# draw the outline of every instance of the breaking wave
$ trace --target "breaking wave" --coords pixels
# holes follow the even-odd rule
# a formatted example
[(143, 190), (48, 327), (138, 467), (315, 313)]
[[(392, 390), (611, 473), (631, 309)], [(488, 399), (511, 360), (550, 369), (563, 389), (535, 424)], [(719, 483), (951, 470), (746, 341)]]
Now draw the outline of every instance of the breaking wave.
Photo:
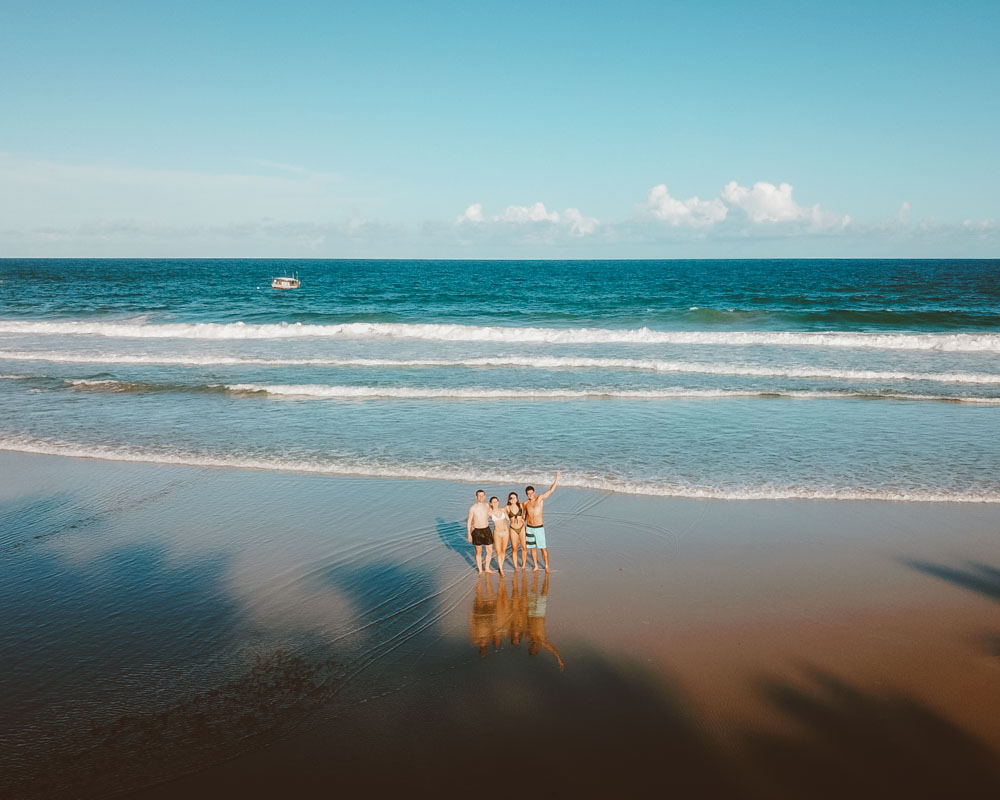
[(807, 399), (828, 399), (841, 398), (917, 400), (947, 402), (967, 402), (992, 405), (1000, 405), (1000, 398), (872, 392), (730, 390), (673, 388), (644, 390), (596, 389), (515, 389), (482, 387), (436, 388), (357, 386), (305, 384), (301, 385), (248, 384), (226, 384), (225, 389), (239, 393), (256, 393), (281, 396), (338, 399), (467, 399), (471, 400), (546, 399), (576, 399), (597, 398), (620, 399), (659, 399), (761, 397)]
[(301, 358), (266, 358), (210, 355), (179, 355), (85, 354), (56, 351), (31, 352), (0, 350), (0, 360), (65, 363), (180, 366), (237, 366), (292, 367), (297, 366), (383, 368), (500, 368), (513, 367), (548, 370), (597, 369), (644, 371), (679, 374), (705, 374), (727, 376), (834, 379), (864, 381), (920, 381), (962, 384), (1000, 384), (1000, 374), (961, 372), (934, 373), (891, 370), (863, 370), (816, 367), (772, 367), (751, 365), (622, 358), (538, 356), (504, 356), (458, 359)]
[(401, 339), (440, 341), (557, 344), (642, 344), (761, 346), (777, 346), (1000, 353), (1000, 334), (941, 333), (778, 332), (723, 331), (660, 331), (647, 328), (627, 329), (509, 327), (448, 324), (352, 323), (326, 325), (295, 323), (262, 324), (234, 323), (174, 323), (160, 324), (69, 321), (44, 322), (0, 320), (0, 332), (17, 334), (98, 336), (114, 338), (196, 339), (277, 339), (300, 338)]

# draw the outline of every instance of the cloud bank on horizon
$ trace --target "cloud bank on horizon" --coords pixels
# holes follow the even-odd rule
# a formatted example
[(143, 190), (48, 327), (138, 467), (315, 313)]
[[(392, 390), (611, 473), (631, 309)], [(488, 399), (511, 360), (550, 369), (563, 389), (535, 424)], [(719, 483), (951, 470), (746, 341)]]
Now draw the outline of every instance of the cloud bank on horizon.
[[(713, 196), (674, 197), (665, 182), (651, 186), (644, 197), (615, 217), (601, 220), (574, 207), (557, 210), (540, 201), (511, 205), (490, 214), (482, 202), (473, 202), (452, 219), (426, 219), (415, 225), (398, 220), (370, 218), (356, 212), (337, 215), (335, 208), (364, 201), (340, 175), (264, 159), (253, 159), (252, 165), (268, 168), (272, 174), (157, 170), (33, 161), (0, 153), (0, 228), (0, 243), (9, 256), (157, 256), (384, 257), (634, 257), (712, 256), (718, 252), (759, 255), (792, 243), (801, 255), (834, 256), (863, 248), (881, 255), (886, 247), (912, 249), (907, 255), (992, 256), (1000, 243), (1000, 222), (990, 218), (941, 221), (926, 216), (913, 224), (908, 200), (879, 219), (865, 220), (815, 204), (800, 204), (791, 183), (759, 180), (748, 186), (731, 179)], [(32, 224), (37, 209), (45, 208), (49, 225)]]

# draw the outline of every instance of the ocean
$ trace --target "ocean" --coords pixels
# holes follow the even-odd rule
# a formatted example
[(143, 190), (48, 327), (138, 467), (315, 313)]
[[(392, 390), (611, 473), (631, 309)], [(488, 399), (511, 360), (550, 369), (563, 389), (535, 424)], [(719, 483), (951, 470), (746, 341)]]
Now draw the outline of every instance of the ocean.
[[(547, 485), (561, 468), (564, 485), (634, 494), (731, 499), (803, 498), (1000, 503), (1000, 261), (938, 260), (514, 261), (32, 260), (0, 259), (0, 449), (106, 459), (350, 475), (478, 481), (490, 492), (526, 484)], [(295, 272), (303, 283), (299, 290), (273, 290), (271, 277)]]

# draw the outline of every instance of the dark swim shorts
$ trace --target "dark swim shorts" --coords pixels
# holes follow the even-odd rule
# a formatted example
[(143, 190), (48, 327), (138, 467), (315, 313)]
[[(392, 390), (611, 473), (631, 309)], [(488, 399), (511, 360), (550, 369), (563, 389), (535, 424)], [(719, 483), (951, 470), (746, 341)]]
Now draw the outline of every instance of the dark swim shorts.
[(488, 527), (484, 528), (472, 528), (472, 541), (474, 545), (480, 546), (493, 544), (493, 537), (492, 530)]

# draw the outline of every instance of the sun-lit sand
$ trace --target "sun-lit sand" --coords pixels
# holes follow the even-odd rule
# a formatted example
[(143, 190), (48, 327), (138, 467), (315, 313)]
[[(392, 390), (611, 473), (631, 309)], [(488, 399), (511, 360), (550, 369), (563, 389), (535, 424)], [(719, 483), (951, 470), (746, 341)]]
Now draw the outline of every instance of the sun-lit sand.
[[(647, 498), (559, 488), (544, 508), (553, 573), (514, 572), (477, 579), (463, 524), (476, 485), (120, 463), (5, 453), (0, 458), (0, 548), (4, 565), (0, 651), (3, 655), (2, 795), (17, 797), (267, 795), (288, 791), (436, 787), (442, 794), (499, 794), (527, 790), (682, 791), (682, 796), (773, 797), (997, 796), (1000, 743), (1000, 513), (996, 505), (785, 501), (735, 502)], [(524, 486), (483, 486), (492, 495)]]

